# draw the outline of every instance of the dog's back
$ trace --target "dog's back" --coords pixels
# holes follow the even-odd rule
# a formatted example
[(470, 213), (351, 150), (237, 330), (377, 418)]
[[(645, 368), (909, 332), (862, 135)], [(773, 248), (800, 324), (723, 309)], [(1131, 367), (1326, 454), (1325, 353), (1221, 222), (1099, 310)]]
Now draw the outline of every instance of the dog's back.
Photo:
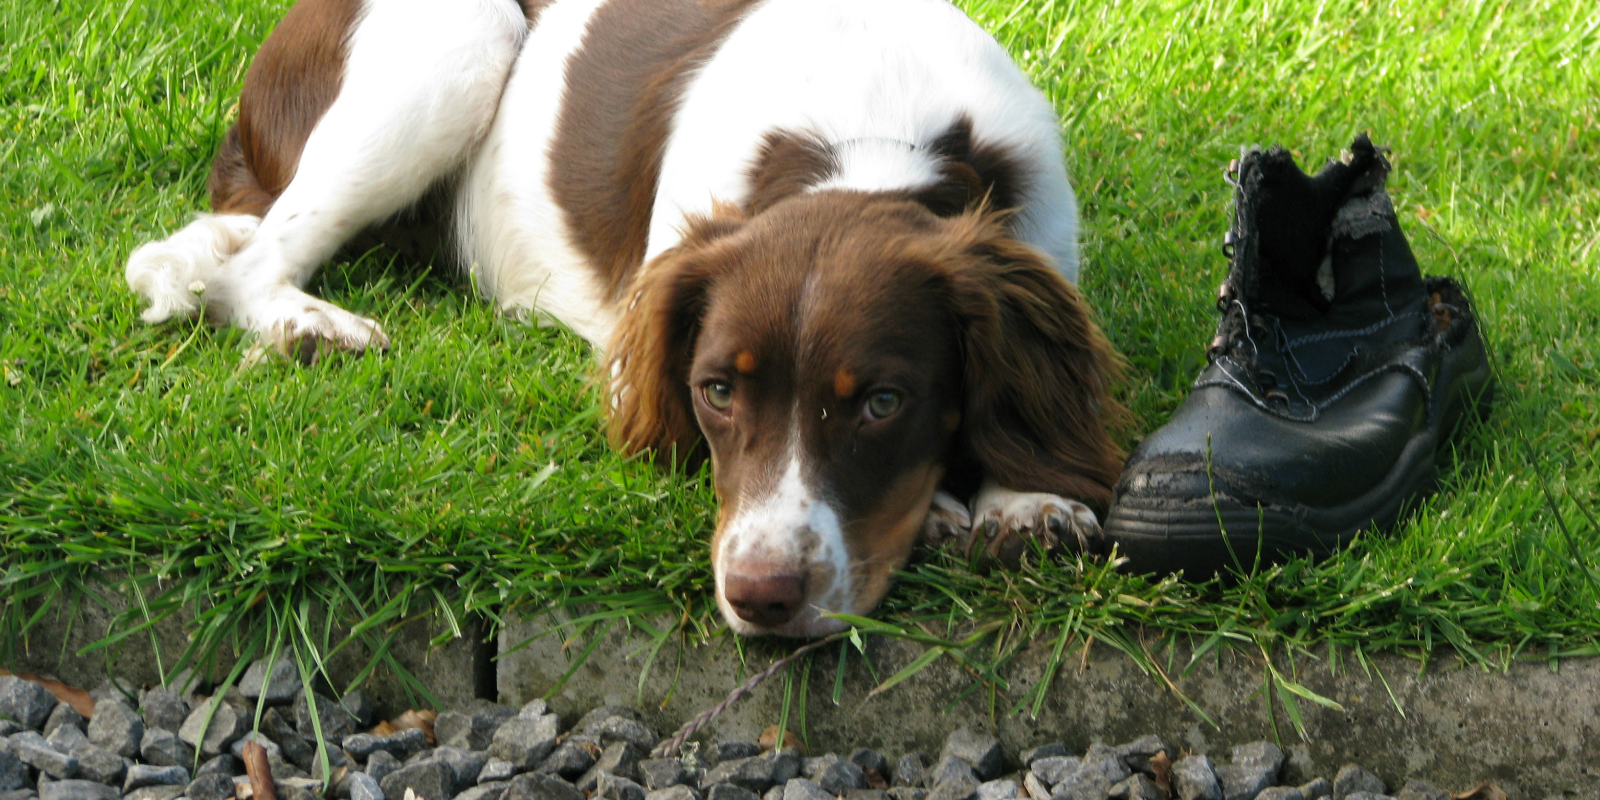
[(820, 189), (947, 195), (951, 214), (986, 192), (992, 204), (1019, 209), (1012, 225), (1018, 236), (1051, 254), (1066, 277), (1076, 279), (1076, 216), (1052, 109), (987, 33), (944, 0), (559, 0), (539, 9), (501, 101), (497, 120), (463, 184), (457, 228), (463, 259), (502, 306), (547, 312), (604, 346), (623, 294), (639, 267), (677, 243), (688, 217), (709, 215), (719, 202), (756, 212), (787, 193)]

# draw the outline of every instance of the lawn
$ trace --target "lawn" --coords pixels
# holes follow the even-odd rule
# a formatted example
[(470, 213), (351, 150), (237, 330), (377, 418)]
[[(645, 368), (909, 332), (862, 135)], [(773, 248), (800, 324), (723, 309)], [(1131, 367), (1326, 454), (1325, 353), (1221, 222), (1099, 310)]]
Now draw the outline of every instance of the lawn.
[[(184, 605), (197, 612), (195, 659), (229, 636), (242, 648), (328, 646), (288, 622), (309, 604), (369, 623), (367, 636), (412, 613), (439, 613), (458, 628), (470, 618), (584, 601), (588, 610), (641, 624), (670, 615), (689, 638), (717, 636), (706, 547), (715, 509), (705, 476), (670, 475), (615, 455), (602, 441), (587, 346), (569, 332), (503, 319), (448, 267), (424, 268), (378, 250), (325, 267), (313, 290), (348, 309), (379, 319), (395, 343), (389, 352), (301, 367), (275, 361), (241, 370), (247, 337), (186, 322), (148, 328), (120, 276), (135, 245), (168, 234), (205, 207), (204, 180), (250, 56), (289, 2), (9, 0), (0, 13), (0, 650), (24, 646), (34, 609), (111, 575), (155, 618)], [(1084, 218), (1084, 289), (1131, 368), (1124, 396), (1139, 418), (1129, 442), (1163, 422), (1204, 362), (1230, 191), (1221, 171), (1242, 145), (1281, 143), (1315, 166), (1364, 129), (1393, 150), (1392, 195), (1424, 270), (1458, 276), (1472, 289), (1501, 379), (1492, 420), (1467, 432), (1435, 498), (1391, 535), (1366, 537), (1329, 561), (1258, 570), (1233, 584), (1145, 581), (1094, 563), (1050, 563), (1014, 574), (979, 575), (944, 555), (913, 563), (879, 613), (880, 628), (946, 637), (988, 630), (975, 652), (1000, 653), (1033, 637), (1097, 637), (1141, 658), (1145, 647), (1180, 638), (1303, 654), (1322, 644), (1427, 654), (1442, 646), (1495, 665), (1514, 657), (1600, 652), (1600, 528), (1586, 510), (1600, 507), (1600, 274), (1600, 10), (1589, 0), (1256, 2), (1152, 0), (1020, 3), (962, 0), (1058, 106)]]

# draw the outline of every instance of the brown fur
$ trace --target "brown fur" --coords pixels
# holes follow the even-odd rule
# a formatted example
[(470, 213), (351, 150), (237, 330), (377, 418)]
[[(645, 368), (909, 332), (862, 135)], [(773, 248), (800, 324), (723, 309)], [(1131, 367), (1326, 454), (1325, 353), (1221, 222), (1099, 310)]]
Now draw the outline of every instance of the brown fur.
[[(246, 73), (239, 100), (239, 118), (226, 135), (215, 157), (208, 183), (212, 209), (219, 213), (242, 213), (263, 216), (295, 176), (303, 149), (313, 129), (336, 99), (341, 88), (348, 40), (359, 21), (362, 0), (297, 0), (258, 50)], [(518, 0), (531, 24), (552, 0)]]
[(590, 259), (610, 297), (619, 295), (643, 260), (665, 140), (685, 81), (693, 69), (707, 60), (754, 0), (610, 0), (594, 15), (582, 47), (569, 59), (566, 80), (568, 102), (563, 103), (552, 151), (551, 190), (566, 214), (578, 246)]

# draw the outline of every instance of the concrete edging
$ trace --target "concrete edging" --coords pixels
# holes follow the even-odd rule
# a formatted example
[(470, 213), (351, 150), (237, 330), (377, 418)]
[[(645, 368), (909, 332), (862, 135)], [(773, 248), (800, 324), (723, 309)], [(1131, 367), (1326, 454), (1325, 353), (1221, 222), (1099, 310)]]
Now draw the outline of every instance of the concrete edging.
[[(876, 683), (852, 647), (840, 705), (831, 703), (839, 651), (832, 645), (813, 655), (803, 716), (810, 748), (817, 753), (869, 746), (893, 756), (916, 748), (935, 755), (948, 732), (963, 723), (995, 733), (1011, 751), (1058, 739), (1080, 752), (1093, 742), (1120, 743), (1154, 732), (1175, 748), (1227, 761), (1230, 746), (1263, 739), (1278, 741), (1289, 756), (1284, 775), (1288, 783), (1335, 775), (1341, 765), (1354, 762), (1377, 772), (1396, 791), (1410, 777), (1459, 791), (1492, 779), (1517, 798), (1600, 797), (1600, 776), (1592, 760), (1600, 740), (1600, 658), (1570, 659), (1553, 672), (1548, 662), (1518, 662), (1503, 674), (1469, 666), (1450, 655), (1419, 673), (1419, 662), (1392, 654), (1368, 658), (1383, 680), (1348, 659), (1334, 675), (1326, 661), (1302, 664), (1297, 679), (1311, 690), (1342, 704), (1343, 712), (1299, 702), (1310, 741), (1300, 742), (1276, 701), (1270, 714), (1262, 698), (1262, 664), (1236, 649), (1208, 655), (1176, 685), (1216, 720), (1215, 729), (1156, 680), (1144, 674), (1122, 653), (1104, 645), (1075, 649), (1053, 681), (1038, 718), (1004, 713), (1041, 679), (1052, 650), (1049, 642), (1026, 650), (1001, 672), (1014, 691), (992, 711), (987, 691), (979, 690), (943, 712), (974, 681), (950, 659), (943, 659), (871, 700), (864, 699)], [(792, 650), (793, 643), (749, 642), (745, 669), (730, 639), (694, 649), (665, 644), (639, 690), (650, 639), (616, 630), (604, 636), (587, 660), (549, 701), (562, 715), (575, 715), (606, 701), (636, 706), (664, 736), (721, 699), (742, 679)], [(546, 694), (587, 644), (563, 647), (559, 636), (547, 637), (507, 655), (506, 651), (551, 624), (544, 618), (512, 621), (502, 636), (497, 672), (500, 700), (513, 705)], [(753, 741), (780, 718), (784, 680), (776, 675), (710, 725), (700, 738)], [(880, 679), (889, 677), (924, 652), (920, 645), (869, 636), (866, 649)], [(795, 687), (789, 728), (800, 731), (799, 686)]]

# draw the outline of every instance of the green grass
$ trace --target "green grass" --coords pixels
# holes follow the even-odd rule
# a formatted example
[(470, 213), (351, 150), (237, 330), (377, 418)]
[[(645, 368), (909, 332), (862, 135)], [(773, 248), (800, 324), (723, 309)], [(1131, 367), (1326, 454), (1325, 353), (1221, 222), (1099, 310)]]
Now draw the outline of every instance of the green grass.
[[(244, 337), (185, 324), (145, 327), (120, 272), (132, 247), (175, 230), (204, 205), (204, 179), (249, 57), (288, 2), (13, 0), (0, 9), (0, 650), (24, 645), (33, 610), (80, 584), (115, 575), (145, 601), (131, 623), (188, 606), (199, 613), (194, 660), (231, 636), (248, 649), (337, 647), (295, 624), (311, 605), (360, 621), (356, 636), (381, 639), (391, 622), (431, 609), (451, 622), (579, 601), (633, 624), (671, 614), (691, 636), (717, 635), (705, 547), (715, 513), (708, 483), (621, 459), (602, 443), (586, 347), (572, 334), (503, 320), (447, 269), (423, 270), (378, 251), (324, 269), (314, 291), (385, 325), (393, 350), (304, 368), (276, 362), (240, 371)], [(968, 0), (962, 4), (1003, 42), (1060, 109), (1084, 218), (1085, 290), (1132, 368), (1126, 398), (1147, 432), (1178, 404), (1203, 361), (1230, 191), (1220, 172), (1244, 143), (1282, 143), (1315, 166), (1364, 129), (1393, 150), (1392, 194), (1425, 269), (1461, 277), (1472, 289), (1501, 374), (1500, 402), (1490, 422), (1467, 433), (1436, 497), (1391, 536), (1366, 538), (1332, 560), (1261, 570), (1235, 585), (1150, 582), (1086, 563), (1047, 564), (1019, 574), (978, 575), (942, 555), (913, 565), (886, 602), (874, 627), (936, 643), (978, 628), (967, 657), (998, 662), (1029, 637), (1110, 641), (1156, 671), (1145, 648), (1180, 638), (1300, 654), (1319, 643), (1426, 654), (1441, 645), (1496, 665), (1512, 656), (1596, 653), (1600, 637), (1600, 529), (1583, 512), (1600, 501), (1600, 357), (1600, 12), (1587, 0), (1520, 2), (997, 2)], [(1277, 681), (1292, 706), (1292, 673)]]

